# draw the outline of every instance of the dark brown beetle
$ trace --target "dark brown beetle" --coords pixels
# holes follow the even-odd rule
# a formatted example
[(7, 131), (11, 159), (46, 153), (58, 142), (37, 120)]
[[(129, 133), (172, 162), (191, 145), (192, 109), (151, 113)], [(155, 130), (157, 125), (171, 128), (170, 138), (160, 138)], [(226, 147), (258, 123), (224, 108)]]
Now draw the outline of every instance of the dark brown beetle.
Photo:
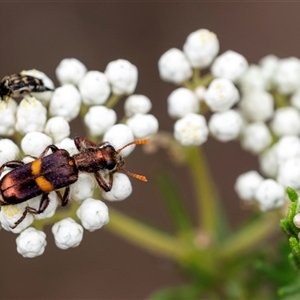
[[(0, 181), (0, 190), (2, 197), (0, 200), (0, 206), (18, 204), (37, 196), (42, 195), (41, 201), (38, 209), (27, 206), (21, 218), (15, 224), (12, 228), (17, 227), (24, 219), (28, 213), (39, 214), (43, 212), (47, 207), (49, 203), (49, 199), (48, 194), (55, 190), (61, 201), (61, 205), (64, 206), (68, 203), (70, 192), (70, 185), (77, 181), (79, 172), (93, 173), (100, 187), (107, 192), (111, 190), (113, 183), (113, 174), (118, 171), (122, 171), (131, 176), (143, 181), (148, 181), (145, 177), (141, 175), (134, 174), (124, 169), (125, 162), (120, 153), (125, 147), (136, 144), (144, 144), (148, 142), (148, 139), (142, 139), (134, 141), (117, 150), (107, 141), (98, 145), (83, 137), (77, 137), (74, 141), (79, 153), (72, 156), (66, 150), (57, 148), (54, 144), (47, 146), (40, 156), (33, 161), (26, 164), (21, 161), (14, 160), (4, 163), (0, 168), (0, 177), (5, 167), (14, 169), (6, 174)], [(63, 196), (57, 189), (65, 188)], [(48, 150), (52, 150), (51, 154), (47, 155)], [(109, 177), (107, 182), (104, 177), (107, 175)]]

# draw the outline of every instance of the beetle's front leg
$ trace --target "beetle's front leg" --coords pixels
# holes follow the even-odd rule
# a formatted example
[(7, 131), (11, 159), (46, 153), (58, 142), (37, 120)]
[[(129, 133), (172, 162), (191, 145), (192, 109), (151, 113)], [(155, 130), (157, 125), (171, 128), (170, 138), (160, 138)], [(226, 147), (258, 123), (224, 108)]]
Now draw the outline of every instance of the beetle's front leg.
[(102, 189), (106, 192), (109, 192), (111, 190), (113, 183), (113, 173), (109, 173), (109, 182), (107, 183), (105, 179), (102, 177), (100, 173), (95, 173), (95, 177), (97, 182)]

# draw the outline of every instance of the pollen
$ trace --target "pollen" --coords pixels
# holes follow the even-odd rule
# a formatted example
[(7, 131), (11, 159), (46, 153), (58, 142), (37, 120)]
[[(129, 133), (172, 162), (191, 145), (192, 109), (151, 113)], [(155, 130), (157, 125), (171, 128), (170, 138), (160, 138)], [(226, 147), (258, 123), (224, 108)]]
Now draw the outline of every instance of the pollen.
[(9, 217), (13, 217), (18, 214), (20, 213), (20, 210), (19, 206), (15, 205), (8, 205), (6, 206), (2, 206), (1, 208), (1, 212), (2, 210), (3, 214)]

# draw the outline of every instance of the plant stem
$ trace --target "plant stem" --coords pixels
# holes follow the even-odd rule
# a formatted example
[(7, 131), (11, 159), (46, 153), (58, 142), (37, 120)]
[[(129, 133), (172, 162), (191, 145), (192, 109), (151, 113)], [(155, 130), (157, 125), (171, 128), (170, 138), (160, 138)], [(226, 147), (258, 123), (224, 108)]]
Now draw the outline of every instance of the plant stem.
[(188, 251), (188, 247), (183, 244), (183, 241), (178, 238), (172, 236), (160, 230), (155, 229), (145, 224), (131, 218), (117, 211), (110, 207), (109, 213), (110, 217), (110, 222), (103, 228), (105, 228), (120, 236), (126, 240), (131, 242), (138, 246), (147, 250), (153, 253), (161, 256), (165, 256), (176, 260), (184, 255)]
[(266, 213), (257, 219), (251, 222), (247, 225), (242, 227), (240, 231), (236, 233), (222, 245), (220, 247), (219, 257), (222, 259), (231, 259), (237, 255), (246, 252), (249, 248), (253, 247), (258, 244), (267, 237), (274, 231), (279, 228), (279, 218), (278, 214), (274, 213)]
[(108, 108), (113, 108), (117, 103), (121, 97), (120, 95), (112, 94), (108, 100), (105, 106)]
[(214, 189), (208, 166), (206, 162), (202, 148), (197, 146), (187, 148), (187, 160), (196, 194), (197, 201), (198, 205), (198, 214), (200, 221), (200, 228), (212, 236), (216, 235), (217, 229), (218, 216), (219, 208), (216, 202), (217, 200), (216, 193)]

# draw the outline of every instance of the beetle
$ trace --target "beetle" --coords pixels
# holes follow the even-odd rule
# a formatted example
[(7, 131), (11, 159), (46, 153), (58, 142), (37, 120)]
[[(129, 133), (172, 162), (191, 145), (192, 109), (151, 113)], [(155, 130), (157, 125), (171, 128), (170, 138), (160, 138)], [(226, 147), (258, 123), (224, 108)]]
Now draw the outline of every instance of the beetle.
[(0, 85), (0, 100), (8, 101), (10, 97), (19, 97), (28, 94), (32, 92), (37, 92), (52, 91), (54, 90), (45, 86), (43, 80), (36, 77), (19, 73), (20, 74), (14, 74), (6, 76), (1, 80)]
[[(0, 190), (2, 197), (0, 200), (0, 206), (18, 204), (40, 195), (42, 195), (38, 209), (28, 206), (25, 209), (20, 219), (16, 221), (12, 228), (16, 228), (24, 219), (28, 213), (37, 214), (44, 212), (49, 203), (49, 193), (55, 191), (59, 198), (62, 206), (66, 206), (70, 197), (70, 185), (77, 181), (79, 172), (84, 172), (93, 174), (99, 186), (106, 192), (110, 191), (113, 185), (113, 173), (121, 171), (131, 176), (143, 181), (147, 181), (145, 176), (135, 174), (128, 171), (124, 168), (125, 160), (120, 154), (123, 149), (131, 145), (148, 143), (148, 139), (140, 139), (129, 143), (117, 150), (108, 142), (103, 142), (98, 145), (84, 137), (76, 137), (74, 140), (75, 145), (79, 152), (71, 156), (68, 151), (61, 149), (54, 145), (47, 146), (38, 158), (36, 158), (31, 162), (26, 164), (22, 161), (14, 160), (4, 163), (0, 168), (0, 177), (5, 167), (13, 168), (10, 172), (4, 175), (0, 182)], [(65, 187), (63, 195), (58, 190)], [(47, 155), (49, 149), (52, 153)], [(108, 175), (108, 181), (104, 178)]]

